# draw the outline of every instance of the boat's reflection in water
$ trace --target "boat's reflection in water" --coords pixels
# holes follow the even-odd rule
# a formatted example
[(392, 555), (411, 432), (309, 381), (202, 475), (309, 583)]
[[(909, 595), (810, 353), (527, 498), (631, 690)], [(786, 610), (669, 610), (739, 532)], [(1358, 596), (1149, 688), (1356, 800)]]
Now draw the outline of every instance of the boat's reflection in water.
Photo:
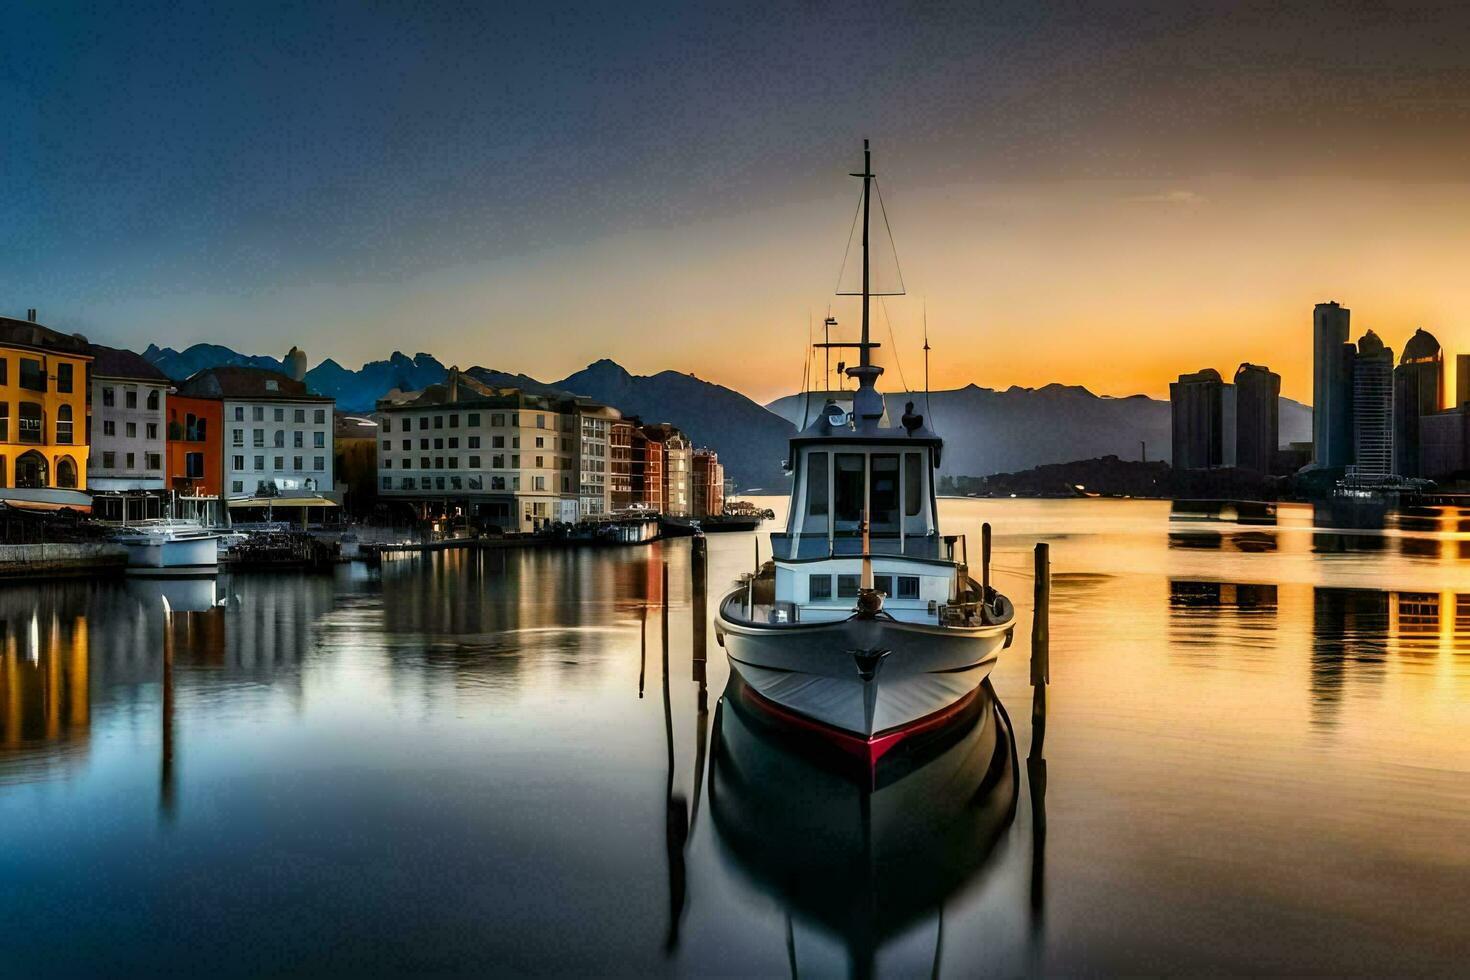
[(1015, 819), (1019, 782), (1015, 742), (1008, 717), (986, 681), (971, 718), (922, 745), (908, 745), (881, 759), (876, 770), (822, 752), (819, 743), (792, 737), (752, 708), (734, 676), (716, 710), (708, 800), (720, 843), (743, 873), (777, 898), (787, 912), (787, 950), (793, 972), (830, 972), (835, 965), (810, 963), (835, 942), (843, 948), (853, 975), (872, 975), (886, 943), (922, 928), (932, 929), (933, 962), (922, 967), (937, 972), (942, 948), (944, 903), (988, 865), (1000, 838)]

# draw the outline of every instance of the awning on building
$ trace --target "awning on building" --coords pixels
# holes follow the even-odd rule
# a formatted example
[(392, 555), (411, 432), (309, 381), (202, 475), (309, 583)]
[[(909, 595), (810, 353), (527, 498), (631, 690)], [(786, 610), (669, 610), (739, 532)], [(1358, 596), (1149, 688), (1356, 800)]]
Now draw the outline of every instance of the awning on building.
[(336, 502), (322, 497), (251, 497), (232, 499), (227, 503), (230, 509), (262, 507), (335, 507), (339, 506)]
[(18, 509), (40, 510), (53, 511), (67, 509), (90, 513), (92, 509), (92, 497), (86, 493), (73, 490), (53, 488), (0, 488), (0, 502)]

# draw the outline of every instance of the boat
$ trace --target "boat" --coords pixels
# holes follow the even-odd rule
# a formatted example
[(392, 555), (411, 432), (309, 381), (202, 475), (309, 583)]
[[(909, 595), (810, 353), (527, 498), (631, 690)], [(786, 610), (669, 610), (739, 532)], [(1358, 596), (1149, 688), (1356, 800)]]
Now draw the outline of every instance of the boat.
[(875, 386), (883, 369), (871, 361), (868, 235), (872, 180), (870, 151), (865, 141), (862, 202), (862, 327), (860, 344), (823, 342), (819, 348), (858, 348), (859, 363), (844, 372), (858, 383), (849, 407), (833, 400), (791, 439), (788, 467), (794, 476), (786, 529), (771, 535), (772, 558), (721, 599), (715, 618), (716, 634), (734, 671), (766, 707), (793, 725), (838, 743), (872, 764), (907, 737), (951, 723), (962, 716), (1014, 633), (1013, 604), (989, 585), (985, 558), (981, 582), (971, 578), (964, 536), (941, 534), (934, 488), (943, 441), (909, 402), (899, 426), (887, 426), (884, 399)]
[(112, 537), (113, 541), (124, 546), (127, 552), (127, 571), (131, 574), (160, 575), (215, 575), (218, 569), (218, 534), (194, 521), (165, 518), (126, 526), (115, 532)]
[(741, 876), (769, 898), (787, 918), (787, 951), (793, 974), (839, 972), (830, 952), (835, 945), (845, 951), (850, 976), (876, 976), (879, 961), (898, 974), (938, 975), (946, 906), (994, 872), (996, 851), (1014, 826), (1021, 781), (1016, 742), (1004, 709), (987, 682), (981, 686), (972, 718), (935, 740), (916, 740), (911, 751), (890, 754), (871, 776), (832, 764), (755, 711), (733, 675), (715, 711), (710, 759), (709, 803), (720, 851)]

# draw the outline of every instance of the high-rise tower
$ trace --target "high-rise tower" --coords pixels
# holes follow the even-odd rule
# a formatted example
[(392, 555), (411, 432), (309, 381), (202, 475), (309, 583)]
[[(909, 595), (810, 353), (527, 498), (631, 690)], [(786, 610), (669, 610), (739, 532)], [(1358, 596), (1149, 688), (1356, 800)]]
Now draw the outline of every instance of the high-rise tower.
[(1357, 476), (1381, 478), (1390, 476), (1394, 472), (1393, 379), (1393, 353), (1370, 329), (1359, 341), (1353, 364), (1353, 417), (1354, 461), (1351, 472)]
[(1352, 346), (1349, 341), (1350, 310), (1332, 301), (1315, 305), (1314, 314), (1313, 458), (1315, 465), (1324, 468), (1344, 467), (1352, 462)]
[(1420, 417), (1438, 412), (1443, 405), (1444, 387), (1443, 354), (1440, 344), (1434, 336), (1421, 328), (1406, 343), (1398, 366), (1393, 373), (1393, 435), (1394, 471), (1401, 476), (1416, 477), (1421, 475), (1420, 444)]
[(1278, 448), (1280, 376), (1265, 367), (1242, 362), (1234, 377), (1235, 401), (1235, 437), (1236, 441), (1235, 466), (1269, 474), (1273, 455)]

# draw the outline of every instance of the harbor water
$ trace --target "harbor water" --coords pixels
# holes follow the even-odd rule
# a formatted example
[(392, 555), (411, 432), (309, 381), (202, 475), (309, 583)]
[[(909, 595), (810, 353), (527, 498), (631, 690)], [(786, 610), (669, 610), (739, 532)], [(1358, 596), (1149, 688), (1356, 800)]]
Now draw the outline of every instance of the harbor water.
[[(972, 725), (861, 776), (790, 742), (742, 707), (708, 619), (720, 594), (769, 549), (762, 534), (710, 535), (706, 600), (695, 595), (690, 538), (626, 548), (441, 552), (316, 573), (238, 573), (200, 581), (114, 580), (0, 584), (0, 975), (636, 974), (1221, 972), (1444, 973), (1462, 968), (1470, 942), (1470, 513), (1356, 514), (1284, 505), (1275, 513), (1174, 520), (1166, 501), (941, 500), (946, 532), (966, 534), (976, 562), (982, 520), (995, 526), (994, 582), (1017, 602), (1019, 626)], [(1028, 662), (1034, 542), (1052, 546), (1051, 677), (1043, 740), (1035, 724)]]

